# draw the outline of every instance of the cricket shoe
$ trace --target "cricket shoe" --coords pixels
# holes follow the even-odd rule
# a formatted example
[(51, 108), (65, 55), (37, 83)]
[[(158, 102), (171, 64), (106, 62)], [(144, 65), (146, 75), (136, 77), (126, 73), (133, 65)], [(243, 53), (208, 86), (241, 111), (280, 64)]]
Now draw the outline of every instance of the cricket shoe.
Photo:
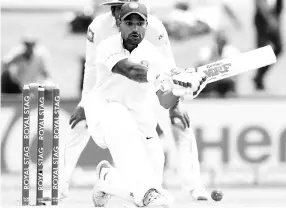
[(108, 161), (104, 160), (97, 165), (96, 170), (96, 176), (97, 176), (95, 184), (93, 190), (92, 199), (95, 207), (104, 207), (107, 203), (111, 196), (111, 195), (106, 193), (102, 191), (101, 186), (101, 184), (105, 182), (105, 177), (107, 173), (106, 171), (104, 174), (103, 169), (105, 168), (107, 169), (112, 168), (112, 167)]
[(152, 188), (148, 190), (144, 196), (143, 201), (142, 199), (143, 207), (150, 206), (161, 206), (168, 207), (172, 202), (173, 204), (174, 199), (172, 195), (166, 191), (162, 189), (163, 190), (154, 189), (156, 188)]
[(193, 199), (196, 200), (201, 201), (205, 201), (209, 200), (209, 194), (204, 186), (202, 186), (197, 188), (196, 188), (190, 191), (190, 193)]

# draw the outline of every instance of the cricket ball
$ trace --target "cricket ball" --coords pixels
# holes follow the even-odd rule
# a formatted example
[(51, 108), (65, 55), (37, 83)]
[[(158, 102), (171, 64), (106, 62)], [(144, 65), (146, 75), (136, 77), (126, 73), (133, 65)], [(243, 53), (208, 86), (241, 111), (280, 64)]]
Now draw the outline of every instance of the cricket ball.
[(215, 201), (220, 201), (222, 199), (223, 195), (223, 193), (222, 192), (217, 190), (213, 190), (211, 193), (211, 198)]

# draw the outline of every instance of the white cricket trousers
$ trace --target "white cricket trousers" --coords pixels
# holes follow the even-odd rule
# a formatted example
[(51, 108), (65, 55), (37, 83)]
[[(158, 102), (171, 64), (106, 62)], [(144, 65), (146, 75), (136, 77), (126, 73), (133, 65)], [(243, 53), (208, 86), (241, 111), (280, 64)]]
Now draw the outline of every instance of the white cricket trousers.
[[(170, 120), (167, 113), (165, 113), (165, 116), (160, 116), (160, 120), (159, 122), (160, 126), (164, 132), (163, 139), (163, 144), (166, 144), (166, 149), (171, 152), (170, 158), (173, 167), (177, 168), (180, 175), (182, 179), (181, 183), (185, 191), (189, 191), (203, 184), (200, 177), (200, 166), (198, 158), (198, 154), (196, 140), (192, 129), (184, 130), (180, 124), (171, 125)], [(64, 176), (60, 178), (60, 192), (67, 192), (72, 173), (83, 150), (89, 141), (90, 135), (88, 131), (86, 121), (84, 120), (77, 124), (74, 128), (70, 130), (70, 137), (68, 137), (65, 147), (64, 168)], [(151, 139), (148, 143), (157, 142), (157, 137), (155, 141)], [(96, 137), (91, 137), (96, 141)], [(152, 144), (150, 144), (150, 149), (152, 148)]]
[(86, 146), (89, 140), (90, 136), (89, 131), (88, 133), (87, 125), (85, 120), (78, 122), (78, 124), (72, 129), (70, 129), (70, 134), (65, 145), (64, 162), (64, 167), (63, 176), (61, 180), (60, 178), (60, 193), (68, 194), (69, 185), (71, 178), (72, 173), (76, 166), (78, 160), (83, 150)]
[(176, 121), (175, 124), (171, 124), (169, 116), (169, 113), (161, 108), (156, 109), (157, 116), (159, 120), (159, 125), (163, 132), (162, 141), (165, 151), (169, 153), (168, 155), (169, 167), (176, 169), (181, 178), (180, 184), (184, 191), (190, 191), (203, 185), (200, 176), (200, 165), (198, 157), (198, 153), (196, 139), (192, 127), (185, 129), (184, 130), (183, 125), (180, 121)]
[(178, 123), (172, 125), (172, 132), (175, 140), (177, 151), (178, 160), (177, 167), (181, 180), (181, 185), (184, 191), (190, 191), (195, 189), (204, 185), (201, 179), (200, 174), (200, 165), (198, 156), (198, 152), (196, 140), (194, 133), (191, 127), (187, 129), (183, 128), (182, 124)]
[[(116, 170), (117, 176), (113, 178), (113, 182), (121, 187), (129, 187), (130, 191), (134, 193), (135, 198), (142, 199), (147, 190), (151, 188), (160, 188), (162, 184), (164, 163), (164, 154), (161, 142), (157, 135), (151, 135), (155, 137), (148, 139), (140, 131), (136, 121), (128, 109), (119, 103), (113, 102), (107, 102), (103, 105), (99, 105), (99, 101), (90, 96), (90, 99), (85, 106), (86, 117), (89, 131), (91, 135), (99, 146), (103, 148), (108, 148), (111, 154)], [(98, 107), (100, 106), (100, 113)]]

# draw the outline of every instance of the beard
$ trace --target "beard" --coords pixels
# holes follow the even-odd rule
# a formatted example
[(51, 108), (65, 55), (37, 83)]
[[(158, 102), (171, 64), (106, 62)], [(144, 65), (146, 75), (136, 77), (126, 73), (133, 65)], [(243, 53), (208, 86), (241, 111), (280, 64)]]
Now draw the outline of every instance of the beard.
[(132, 33), (130, 34), (129, 34), (126, 40), (129, 44), (136, 45), (138, 45), (142, 40), (142, 36), (138, 33)]

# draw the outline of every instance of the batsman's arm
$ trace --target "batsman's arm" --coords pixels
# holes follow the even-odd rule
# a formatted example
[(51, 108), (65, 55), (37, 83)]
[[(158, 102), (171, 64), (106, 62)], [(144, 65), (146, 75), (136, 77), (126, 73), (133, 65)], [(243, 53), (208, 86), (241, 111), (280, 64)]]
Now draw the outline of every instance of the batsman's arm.
[(145, 83), (148, 82), (148, 77), (147, 79), (149, 69), (143, 65), (130, 62), (127, 58), (126, 58), (117, 62), (112, 68), (112, 72), (115, 73), (122, 75), (130, 79), (131, 80), (141, 83)]
[(98, 45), (96, 52), (96, 60), (95, 62), (96, 66), (104, 67), (109, 71), (113, 73), (119, 74), (126, 77), (131, 80), (141, 83), (145, 83), (150, 82), (156, 79), (159, 74), (153, 73), (153, 70), (149, 70), (149, 68), (143, 65), (136, 62), (131, 61), (127, 55), (122, 51), (122, 46), (116, 35), (112, 37), (104, 40)]
[[(112, 69), (112, 72), (123, 75), (124, 76), (132, 80), (140, 83), (144, 83), (148, 82), (148, 68), (140, 64), (133, 63), (129, 61), (127, 60), (129, 59), (124, 59), (117, 62)], [(180, 97), (173, 95), (172, 92), (164, 92), (160, 90), (159, 89), (156, 93), (158, 97), (160, 104), (166, 109), (168, 109), (172, 107), (176, 104)]]
[[(148, 68), (140, 64), (133, 63), (129, 61), (127, 60), (129, 59), (123, 59), (116, 63), (112, 69), (112, 72), (123, 75), (124, 76), (132, 80), (140, 83), (144, 83), (148, 82), (148, 77), (151, 77), (155, 75), (147, 76), (151, 74), (150, 72), (148, 75)], [(173, 93), (169, 91), (170, 92), (163, 92), (162, 90), (158, 90), (156, 93), (158, 97), (160, 104), (166, 109), (168, 109), (176, 105), (180, 97), (173, 95)]]
[[(109, 42), (105, 41), (101, 42), (97, 50), (97, 60), (96, 62), (99, 67), (103, 65), (109, 70), (113, 73), (119, 74), (126, 77), (131, 80), (141, 83), (145, 83), (150, 82), (155, 83), (156, 88), (156, 83), (160, 83), (157, 85), (159, 86), (161, 82), (171, 82), (172, 79), (167, 76), (160, 74), (160, 71), (155, 70), (151, 70), (147, 67), (141, 64), (133, 63), (135, 62), (130, 61), (126, 55), (121, 52), (121, 48), (116, 48), (115, 43), (113, 42)], [(175, 105), (179, 98), (178, 96), (174, 96), (172, 93), (164, 92), (160, 90), (156, 92), (162, 106), (167, 109)], [(115, 47), (111, 48), (108, 46), (112, 45)], [(162, 77), (159, 82), (158, 77)]]

